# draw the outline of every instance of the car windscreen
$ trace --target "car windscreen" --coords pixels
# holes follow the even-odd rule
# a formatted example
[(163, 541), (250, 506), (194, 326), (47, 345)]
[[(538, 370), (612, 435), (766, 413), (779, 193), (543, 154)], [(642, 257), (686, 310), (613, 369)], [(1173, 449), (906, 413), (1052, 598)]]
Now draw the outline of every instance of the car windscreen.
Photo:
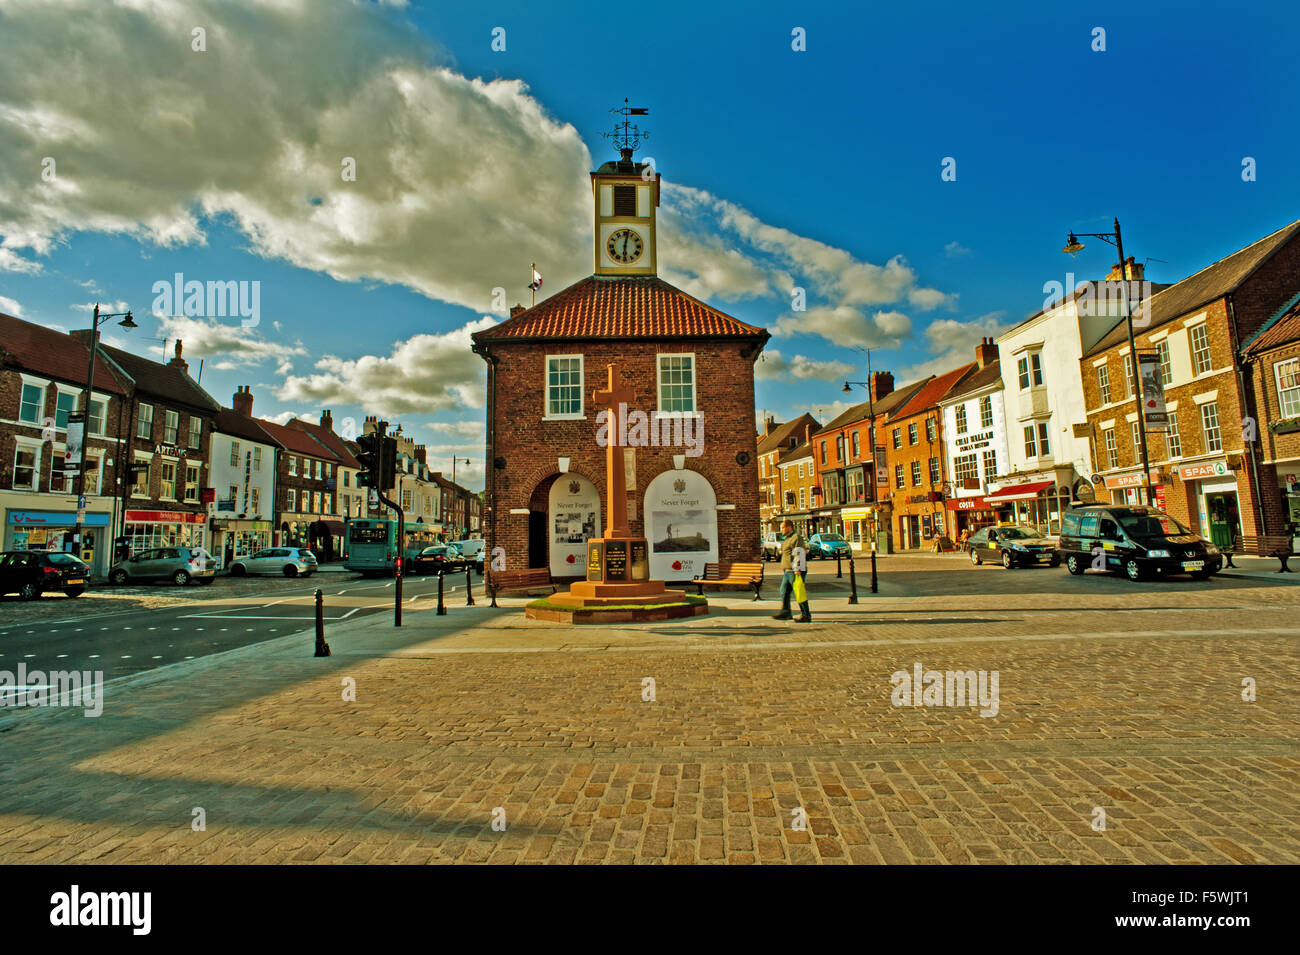
[(50, 564), (61, 566), (81, 565), (84, 563), (74, 556), (68, 553), (56, 552), (48, 555), (48, 560)]
[(819, 536), (821, 540), (829, 542), (843, 542), (844, 540), (839, 534), (823, 534)]
[(1040, 536), (1035, 529), (1023, 527), (1007, 527), (998, 530), (998, 537), (1005, 539), (1030, 539)]
[(1191, 532), (1170, 515), (1158, 512), (1119, 514), (1119, 523), (1126, 533), (1135, 538), (1147, 538), (1191, 534)]

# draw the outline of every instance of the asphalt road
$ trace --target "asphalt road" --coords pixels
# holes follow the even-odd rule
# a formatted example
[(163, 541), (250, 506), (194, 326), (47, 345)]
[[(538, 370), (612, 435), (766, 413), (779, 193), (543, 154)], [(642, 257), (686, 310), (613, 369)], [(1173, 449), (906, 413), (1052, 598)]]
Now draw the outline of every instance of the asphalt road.
[[(326, 637), (332, 622), (379, 613), (393, 614), (394, 581), (331, 573), (294, 581), (272, 578), (252, 580), (224, 589), (229, 582), (225, 577), (203, 587), (174, 588), (164, 585), (105, 589), (114, 596), (138, 594), (164, 596), (179, 601), (170, 606), (101, 611), (89, 594), (74, 601), (52, 594), (37, 602), (23, 603), (12, 597), (0, 602), (0, 669), (14, 671), (24, 662), (29, 670), (101, 670), (106, 680), (315, 628), (314, 593), (323, 590)], [(436, 605), (437, 577), (417, 577), (403, 579), (403, 605)], [(445, 578), (444, 601), (462, 603), (465, 599), (463, 574)], [(480, 577), (474, 576), (475, 600), (487, 600)]]

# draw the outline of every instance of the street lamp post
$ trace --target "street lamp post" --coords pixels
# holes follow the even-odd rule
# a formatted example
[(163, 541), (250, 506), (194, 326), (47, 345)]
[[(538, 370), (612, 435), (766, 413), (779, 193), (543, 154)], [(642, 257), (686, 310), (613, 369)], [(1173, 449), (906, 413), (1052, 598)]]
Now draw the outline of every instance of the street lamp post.
[(1131, 380), (1129, 386), (1136, 402), (1143, 480), (1148, 506), (1155, 506), (1155, 494), (1151, 479), (1149, 453), (1142, 394), (1128, 286), (1129, 275), (1123, 249), (1120, 225), (1117, 216), (1114, 220), (1114, 233), (1069, 233), (1066, 246), (1061, 251), (1073, 256), (1078, 254), (1085, 246), (1077, 240), (1081, 237), (1098, 238), (1116, 247), (1118, 255), (1131, 367)]
[[(102, 312), (96, 303), (92, 315), (92, 320), (89, 363), (86, 383), (81, 400), (82, 426), (78, 471), (76, 483), (77, 509), (74, 536), (75, 556), (80, 559), (83, 552), (82, 542), (86, 509), (85, 482), (90, 416), (93, 388), (93, 378), (96, 365), (98, 346), (98, 330), (101, 324), (113, 318), (123, 318), (119, 325), (129, 329), (137, 327), (130, 310), (120, 313)], [(102, 494), (103, 467), (101, 462), (101, 482), (100, 493)]]
[[(868, 382), (845, 381), (843, 391), (850, 394), (852, 385), (864, 387), (868, 390), (870, 423), (869, 430), (870, 456), (872, 464), (872, 505), (878, 504), (877, 497), (878, 480), (877, 469), (876, 440), (874, 409), (874, 390), (871, 383), (870, 352), (867, 350)], [(876, 509), (873, 505), (872, 511), (870, 552), (871, 574), (871, 593), (878, 593), (877, 560), (876, 561), (877, 543)]]
[[(468, 458), (459, 458), (453, 455), (452, 464), (452, 485), (456, 487), (455, 473), (458, 460), (468, 465), (472, 460)], [(460, 537), (460, 527), (458, 520), (458, 515), (454, 508), (453, 516), (457, 523), (454, 525), (457, 539), (464, 539)], [(454, 491), (455, 496), (454, 500), (459, 502), (459, 494)], [(466, 500), (467, 511), (468, 509), (468, 501)], [(468, 534), (468, 526), (465, 533)]]

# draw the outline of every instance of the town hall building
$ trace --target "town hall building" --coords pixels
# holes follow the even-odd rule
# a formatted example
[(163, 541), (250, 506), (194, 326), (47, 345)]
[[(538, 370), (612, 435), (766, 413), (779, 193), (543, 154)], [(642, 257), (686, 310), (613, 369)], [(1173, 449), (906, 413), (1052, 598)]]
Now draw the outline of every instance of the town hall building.
[[(591, 175), (594, 205), (594, 273), (527, 309), (516, 305), (507, 321), (474, 334), (474, 350), (488, 363), (486, 539), (490, 554), (503, 547), (506, 569), (547, 568), (556, 579), (583, 578), (585, 541), (601, 534), (606, 505), (606, 450), (614, 428), (626, 462), (625, 488), (630, 529), (648, 540), (651, 578), (689, 581), (713, 561), (757, 560), (760, 553), (753, 366), (770, 334), (709, 306), (657, 277), (656, 213), (661, 177), (624, 147), (619, 160), (607, 162)], [(613, 411), (594, 402), (593, 393), (610, 385), (609, 365), (616, 366), (619, 385), (632, 391), (634, 399)]]

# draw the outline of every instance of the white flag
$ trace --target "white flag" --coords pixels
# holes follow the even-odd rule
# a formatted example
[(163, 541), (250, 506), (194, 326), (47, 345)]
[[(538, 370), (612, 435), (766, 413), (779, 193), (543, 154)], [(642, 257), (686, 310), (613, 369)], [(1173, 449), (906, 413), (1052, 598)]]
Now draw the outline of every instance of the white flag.
[(528, 286), (531, 290), (535, 291), (541, 288), (543, 281), (541, 274), (534, 268), (532, 270), (532, 281)]

